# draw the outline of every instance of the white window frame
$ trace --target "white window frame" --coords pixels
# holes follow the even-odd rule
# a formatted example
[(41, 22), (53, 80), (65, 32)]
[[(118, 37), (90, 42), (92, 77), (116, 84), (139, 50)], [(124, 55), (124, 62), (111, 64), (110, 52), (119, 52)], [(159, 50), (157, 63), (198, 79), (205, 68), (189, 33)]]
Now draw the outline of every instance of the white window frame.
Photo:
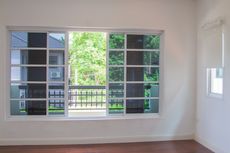
[[(150, 99), (154, 100), (155, 99), (159, 101), (159, 113), (160, 111), (160, 94), (159, 97), (127, 97), (126, 94), (126, 88), (128, 83), (142, 84), (149, 83), (158, 83), (160, 90), (161, 80), (161, 61), (161, 45), (159, 49), (128, 49), (127, 46), (127, 35), (159, 35), (160, 37), (160, 34), (151, 33), (131, 32), (124, 32), (126, 31), (120, 32), (116, 32), (112, 31), (114, 32), (107, 33), (107, 38), (109, 38), (109, 35), (112, 34), (124, 34), (125, 38), (124, 47), (123, 49), (110, 49), (109, 46), (109, 41), (107, 41), (107, 85), (105, 86), (109, 87), (109, 84), (112, 83), (119, 83), (124, 84), (124, 97), (122, 98), (109, 98), (109, 92), (107, 92), (107, 98), (106, 96), (107, 105), (109, 104), (109, 100), (123, 100), (124, 104), (123, 102), (124, 107), (123, 116), (136, 116), (143, 115), (160, 114), (158, 113), (126, 113), (126, 100), (136, 99), (134, 100), (143, 99)], [(154, 65), (128, 65), (127, 62), (127, 54), (129, 51), (133, 51), (140, 52), (144, 51), (147, 52), (159, 52), (159, 56), (160, 56), (159, 60), (159, 64), (158, 66)], [(159, 72), (160, 76), (159, 77), (159, 81), (127, 81), (127, 68), (129, 68), (130, 67), (135, 68), (139, 67), (146, 68), (159, 68)], [(123, 51), (124, 53), (124, 64), (122, 65), (110, 65), (108, 64), (109, 58), (109, 52), (112, 51)], [(124, 68), (124, 81), (118, 81), (112, 82), (114, 81), (109, 81), (109, 68), (113, 68), (111, 67), (120, 67)], [(107, 115), (109, 111), (109, 106), (107, 106)], [(111, 116), (115, 116), (110, 114), (109, 114)], [(116, 114), (119, 116), (120, 116), (120, 114)], [(161, 39), (160, 38), (160, 42), (161, 44)], [(109, 91), (109, 89), (106, 90)], [(158, 92), (161, 93), (161, 91)]]
[[(68, 45), (66, 42), (64, 48), (51, 48), (47, 45), (49, 45), (49, 34), (52, 33), (61, 33), (65, 34), (65, 39), (67, 39), (67, 35), (66, 31), (55, 31), (43, 30), (39, 31), (35, 30), (9, 30), (9, 52), (10, 54), (8, 60), (9, 58), (9, 63), (10, 67), (9, 69), (10, 71), (12, 67), (20, 67), (18, 68), (25, 67), (45, 67), (46, 69), (46, 81), (29, 81), (15, 80), (13, 81), (9, 80), (9, 88), (11, 85), (11, 83), (17, 83), (21, 84), (25, 83), (40, 84), (45, 84), (46, 86), (46, 98), (26, 98), (22, 99), (18, 98), (10, 98), (9, 96), (9, 104), (11, 100), (19, 101), (24, 101), (31, 100), (29, 101), (37, 100), (46, 101), (46, 115), (24, 115), (33, 117), (38, 116), (52, 116), (50, 115), (49, 114), (49, 110), (48, 104), (49, 106), (49, 100), (63, 100), (64, 102), (64, 114), (66, 117), (66, 109), (68, 105), (65, 103), (67, 103), (66, 98), (68, 101), (68, 96), (65, 94), (69, 92), (68, 91), (66, 87), (66, 81), (67, 83), (66, 76), (66, 67), (67, 67), (65, 63), (67, 62), (68, 58), (65, 57), (68, 55), (67, 49)], [(42, 33), (46, 33), (47, 35), (46, 37), (47, 47), (42, 47), (38, 48), (34, 47), (13, 47), (12, 49), (10, 42), (10, 36), (11, 32), (23, 32)], [(45, 50), (46, 52), (46, 64), (11, 64), (11, 50)], [(48, 95), (49, 88), (49, 84), (53, 84), (51, 83), (60, 84), (64, 84), (64, 93), (65, 93), (63, 98), (49, 98), (49, 93)], [(55, 64), (56, 65), (49, 64), (49, 52), (52, 51), (64, 51), (65, 56), (64, 63), (63, 65)], [(51, 81), (49, 75), (49, 71), (50, 67), (64, 68), (64, 72), (63, 77), (64, 75), (64, 80), (62, 81)], [(9, 106), (9, 115), (12, 117), (16, 116), (20, 116), (18, 115), (11, 115), (11, 111)], [(54, 115), (57, 116), (64, 116), (62, 115)], [(11, 76), (11, 75), (12, 74), (8, 75)]]
[[(223, 99), (224, 91), (223, 85), (225, 84), (223, 84), (224, 80), (224, 68), (222, 67), (220, 68), (209, 68), (206, 69), (207, 85), (206, 84), (207, 88), (207, 96), (212, 98)], [(222, 79), (222, 93), (217, 93), (213, 91), (212, 92), (213, 81), (215, 80), (212, 80), (213, 74), (213, 70), (215, 69), (215, 71), (218, 69), (222, 69), (223, 73), (222, 76), (223, 74)]]
[[(9, 95), (10, 87), (10, 83), (13, 81), (10, 81), (10, 70), (8, 76), (9, 76), (7, 81), (8, 85), (7, 90), (8, 94), (6, 106), (7, 107), (6, 116), (6, 120), (42, 120), (40, 121), (49, 120), (97, 120), (123, 119), (127, 119), (150, 118), (159, 118), (162, 113), (162, 105), (163, 89), (162, 91), (163, 83), (163, 51), (164, 31), (160, 30), (146, 29), (130, 29), (96, 28), (64, 28), (42, 27), (28, 27), (8, 26), (8, 50), (8, 71), (11, 68), (10, 56), (11, 52), (10, 43), (10, 32), (14, 31), (33, 32), (44, 33), (48, 32), (52, 33), (54, 32), (58, 33), (60, 32), (65, 33), (65, 61), (64, 65), (54, 65), (57, 66), (64, 66), (65, 70), (64, 82), (55, 81), (55, 83), (65, 83), (65, 92), (64, 96), (65, 106), (65, 110), (64, 116), (57, 116), (59, 115), (52, 116), (48, 115), (48, 106), (47, 108), (46, 115), (35, 115), (15, 116), (10, 115), (10, 93)], [(160, 48), (159, 71), (160, 75), (159, 80), (159, 99), (159, 113), (148, 113), (124, 114), (119, 116), (115, 115), (108, 115), (108, 94), (106, 94), (106, 116), (95, 117), (91, 116), (83, 117), (68, 117), (68, 78), (68, 73), (69, 69), (68, 62), (68, 33), (72, 31), (93, 32), (103, 32), (107, 33), (107, 37), (106, 39), (108, 44), (108, 34), (111, 33), (123, 33), (145, 35), (160, 35)], [(47, 67), (46, 72), (47, 70), (47, 79), (44, 83), (46, 84), (47, 92), (48, 90), (48, 84), (53, 82), (48, 81), (49, 77), (48, 68), (50, 66), (48, 62), (49, 54), (49, 46), (46, 48), (38, 48), (41, 49), (47, 50), (47, 62), (45, 67)], [(108, 70), (109, 66), (107, 62), (106, 65), (106, 91), (108, 91)], [(124, 81), (126, 82), (126, 67), (132, 67), (136, 65), (126, 65), (124, 70), (125, 76)], [(109, 48), (108, 50), (109, 45), (107, 44), (106, 53), (106, 63), (108, 60), (108, 56)], [(124, 100), (129, 99), (144, 99), (141, 97), (133, 97), (131, 98), (123, 98)], [(61, 50), (58, 48), (53, 48), (50, 50)], [(126, 105), (124, 102), (124, 113), (126, 110)], [(124, 86), (125, 96), (126, 97), (126, 90)], [(49, 99), (47, 94), (47, 97), (43, 100)], [(124, 62), (126, 63), (126, 58), (124, 58)], [(146, 67), (146, 65), (142, 65), (144, 66), (139, 67)], [(142, 50), (147, 51), (146, 48)], [(149, 67), (154, 67), (153, 65)], [(141, 81), (140, 83), (145, 83)], [(35, 83), (40, 83), (39, 81)], [(25, 100), (30, 100), (29, 98)], [(45, 104), (48, 105), (48, 102)], [(127, 49), (131, 51), (131, 49)], [(48, 34), (47, 37), (48, 40)], [(35, 65), (38, 66), (40, 65)], [(30, 82), (33, 83), (35, 82)]]

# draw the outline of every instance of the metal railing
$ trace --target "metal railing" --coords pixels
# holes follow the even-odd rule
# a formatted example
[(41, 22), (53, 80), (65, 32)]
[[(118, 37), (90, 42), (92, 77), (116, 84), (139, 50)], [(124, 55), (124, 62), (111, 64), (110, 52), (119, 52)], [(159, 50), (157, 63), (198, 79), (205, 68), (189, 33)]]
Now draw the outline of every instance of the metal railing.
[(95, 110), (106, 109), (106, 87), (104, 86), (69, 86), (68, 97), (68, 99), (69, 109), (84, 110)]
[[(68, 109), (71, 110), (105, 110), (106, 108), (106, 86), (69, 86), (68, 93)], [(54, 85), (50, 86), (49, 87), (48, 98), (49, 96), (48, 105), (50, 110), (64, 110), (65, 104), (64, 97), (64, 86)], [(110, 98), (123, 97), (123, 88), (114, 85), (107, 91), (109, 92), (109, 96)], [(45, 97), (45, 92), (44, 88), (40, 89), (35, 88), (34, 90), (31, 89), (29, 93), (33, 95), (31, 97), (35, 96), (38, 97)], [(123, 104), (122, 100), (110, 100), (109, 102), (109, 106), (116, 108)], [(24, 97), (28, 97), (27, 92), (27, 87), (22, 85), (19, 89), (24, 91), (25, 95), (22, 96)]]

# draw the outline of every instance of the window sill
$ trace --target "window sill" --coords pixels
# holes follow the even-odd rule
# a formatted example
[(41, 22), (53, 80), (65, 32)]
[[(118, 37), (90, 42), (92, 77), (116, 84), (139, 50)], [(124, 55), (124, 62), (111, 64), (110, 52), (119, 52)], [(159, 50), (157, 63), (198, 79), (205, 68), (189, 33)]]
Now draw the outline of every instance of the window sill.
[(207, 98), (214, 98), (222, 100), (223, 99), (223, 95), (222, 94), (210, 93), (206, 95), (209, 97)]
[(87, 121), (104, 120), (127, 120), (150, 119), (159, 119), (161, 118), (159, 114), (153, 113), (155, 114), (131, 114), (123, 116), (109, 116), (91, 117), (58, 117), (36, 116), (11, 116), (6, 118), (6, 121)]

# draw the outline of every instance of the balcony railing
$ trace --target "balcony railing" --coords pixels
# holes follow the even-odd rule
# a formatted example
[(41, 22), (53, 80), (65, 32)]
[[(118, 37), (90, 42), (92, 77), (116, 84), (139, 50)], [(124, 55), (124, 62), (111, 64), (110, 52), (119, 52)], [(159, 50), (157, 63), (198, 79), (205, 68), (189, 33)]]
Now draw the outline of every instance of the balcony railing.
[[(106, 86), (69, 86), (68, 93), (68, 110), (106, 110)], [(53, 113), (63, 113), (64, 111), (65, 106), (64, 93), (64, 86), (52, 85), (53, 86), (49, 86), (49, 91), (48, 95), (49, 99), (48, 101), (49, 111)], [(28, 86), (22, 86), (19, 87), (20, 93), (24, 93), (20, 96), (21, 98), (26, 97), (30, 97), (34, 96), (43, 98), (46, 93), (45, 91), (46, 90), (34, 88), (36, 89), (30, 89), (28, 93)], [(123, 88), (113, 85), (109, 91), (108, 89), (109, 95), (109, 97), (123, 97)], [(112, 112), (113, 109), (116, 110), (119, 108), (123, 109), (123, 100), (115, 99), (117, 100), (110, 100), (109, 103), (109, 108)], [(20, 108), (24, 110), (26, 106), (25, 102), (22, 104), (24, 104), (22, 108)]]
[(69, 86), (68, 101), (69, 109), (80, 110), (98, 110), (102, 109), (105, 110), (106, 108), (106, 87), (104, 86)]

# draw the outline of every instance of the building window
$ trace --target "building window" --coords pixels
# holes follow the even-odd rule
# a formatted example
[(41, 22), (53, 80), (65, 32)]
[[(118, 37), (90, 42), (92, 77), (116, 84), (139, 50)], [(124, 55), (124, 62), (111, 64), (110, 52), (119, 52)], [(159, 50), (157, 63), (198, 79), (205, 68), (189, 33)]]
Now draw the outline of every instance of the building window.
[(210, 68), (207, 70), (208, 82), (208, 95), (210, 96), (219, 97), (221, 98), (223, 94), (223, 68)]
[[(29, 115), (86, 117), (103, 116), (122, 116), (132, 114), (155, 113), (159, 113), (159, 98), (160, 76), (160, 34), (140, 34), (121, 32), (100, 32), (96, 33), (84, 32), (52, 32), (46, 31), (42, 32), (10, 31), (11, 74), (10, 89), (10, 115)], [(96, 58), (97, 55), (102, 58), (95, 62), (104, 65), (105, 69), (94, 73), (93, 72), (100, 69), (97, 65), (93, 68), (88, 65), (84, 60), (85, 56), (89, 56), (86, 52), (80, 56), (74, 53), (84, 51), (85, 47)], [(91, 36), (95, 40), (97, 36), (104, 43), (96, 43), (90, 40)], [(85, 64), (88, 71), (83, 73), (80, 69), (79, 65)], [(81, 77), (85, 78), (86, 84), (78, 81)], [(105, 77), (105, 82), (98, 79), (100, 75)], [(79, 38), (83, 36), (85, 43), (75, 38)], [(98, 50), (91, 47), (100, 44)], [(100, 49), (105, 51), (99, 55)]]

